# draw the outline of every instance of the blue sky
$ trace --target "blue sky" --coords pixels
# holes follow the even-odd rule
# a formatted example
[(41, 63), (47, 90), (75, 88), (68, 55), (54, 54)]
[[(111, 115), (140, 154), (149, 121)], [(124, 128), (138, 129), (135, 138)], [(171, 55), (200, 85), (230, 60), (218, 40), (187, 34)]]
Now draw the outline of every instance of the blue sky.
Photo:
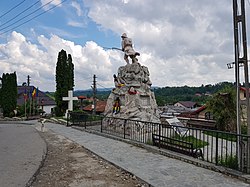
[[(88, 12), (88, 8), (84, 6), (83, 1), (75, 1), (81, 9), (81, 15), (79, 16), (76, 9), (72, 4), (72, 0), (67, 0), (63, 3), (55, 8), (51, 10), (46, 13), (47, 8), (51, 8), (63, 2), (59, 0), (45, 0), (44, 3), (40, 2), (36, 4), (38, 0), (11, 0), (9, 1), (0, 1), (0, 9), (1, 15), (6, 12), (20, 3), (20, 5), (7, 14), (0, 18), (0, 23), (5, 25), (0, 27), (1, 33), (21, 24), (27, 20), (32, 19), (32, 20), (25, 24), (13, 30), (20, 33), (29, 34), (26, 36), (33, 40), (32, 35), (29, 35), (30, 29), (33, 28), (37, 35), (43, 35), (49, 37), (51, 33), (54, 33), (66, 40), (69, 40), (81, 45), (90, 40), (95, 40), (95, 42), (102, 46), (120, 44), (120, 36), (107, 29), (100, 31), (100, 26), (93, 21), (87, 16)], [(51, 1), (48, 7), (46, 6), (40, 10), (33, 14), (19, 21), (22, 17), (38, 9)], [(35, 5), (25, 12), (7, 24), (4, 23), (15, 17), (19, 13), (20, 13), (33, 4)], [(5, 34), (1, 36), (1, 42), (5, 42), (7, 39), (3, 36), (8, 36)], [(5, 29), (2, 29), (12, 24), (17, 21), (18, 22), (11, 26)], [(41, 13), (45, 13), (33, 19), (32, 18)], [(74, 26), (70, 25), (70, 22), (72, 25), (74, 21)], [(9, 30), (8, 34), (12, 32)]]
[[(232, 2), (227, 0), (180, 0), (176, 1), (170, 0), (68, 0), (24, 0), (5, 0), (0, 2), (0, 74), (16, 71), (19, 84), (26, 81), (26, 77), (30, 74), (32, 85), (37, 86), (42, 90), (55, 91), (55, 67), (58, 53), (62, 48), (72, 55), (75, 68), (75, 90), (91, 88), (93, 74), (96, 74), (99, 86), (106, 87), (114, 87), (112, 75), (116, 73), (118, 68), (126, 64), (120, 51), (106, 49), (103, 47), (120, 47), (120, 35), (124, 32), (133, 39), (134, 47), (140, 53), (139, 62), (149, 68), (151, 80), (154, 86), (197, 86), (216, 83), (224, 81), (234, 81), (234, 70), (228, 70), (226, 64), (234, 60), (232, 9)], [(46, 4), (49, 3), (36, 13), (6, 29), (2, 28), (8, 25)], [(20, 15), (12, 22), (9, 20), (36, 2), (39, 2), (26, 12)], [(12, 28), (41, 13), (44, 14), (17, 28)], [(11, 12), (1, 17), (6, 12), (22, 1), (23, 3)], [(246, 6), (247, 18), (249, 17), (250, 1), (246, 0)], [(63, 3), (56, 8), (45, 13), (50, 7)], [(247, 21), (248, 34), (250, 24), (248, 19)], [(2, 33), (10, 28), (10, 32)]]

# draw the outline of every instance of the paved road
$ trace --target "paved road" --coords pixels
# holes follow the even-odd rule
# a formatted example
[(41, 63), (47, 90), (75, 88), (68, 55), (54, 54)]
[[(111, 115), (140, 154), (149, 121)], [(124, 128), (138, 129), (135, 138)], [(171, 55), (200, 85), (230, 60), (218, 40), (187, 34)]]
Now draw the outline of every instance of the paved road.
[(33, 175), (37, 170), (40, 165), (42, 158), (46, 152), (46, 145), (44, 141), (33, 127), (29, 125), (15, 124), (0, 124), (0, 187), (24, 187)]
[(155, 187), (199, 187), (240, 187), (249, 186), (249, 184), (216, 172), (199, 167), (197, 167), (191, 164), (149, 152), (145, 149), (139, 148), (129, 144), (89, 133), (80, 131), (60, 125), (51, 123), (46, 123), (45, 127), (52, 130), (56, 133), (66, 137), (85, 147), (103, 158), (134, 174)]

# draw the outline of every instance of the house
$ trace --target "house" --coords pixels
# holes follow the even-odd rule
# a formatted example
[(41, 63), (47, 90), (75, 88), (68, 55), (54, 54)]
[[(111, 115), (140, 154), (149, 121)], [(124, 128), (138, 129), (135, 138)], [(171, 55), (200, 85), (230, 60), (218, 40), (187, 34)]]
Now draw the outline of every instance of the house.
[(206, 109), (208, 108), (204, 105), (205, 106), (202, 106), (196, 110), (188, 113), (183, 113), (179, 115), (178, 114), (178, 119), (182, 121), (183, 120), (187, 121), (186, 122), (187, 127), (188, 126), (202, 128), (216, 129), (216, 125), (214, 119), (214, 118), (211, 112)]
[(174, 106), (186, 108), (191, 109), (197, 108), (198, 106), (199, 105), (195, 102), (189, 101), (180, 101), (176, 103), (175, 102)]
[(193, 111), (192, 109), (188, 108), (184, 108), (183, 106), (181, 107), (182, 106), (167, 105), (165, 106), (164, 106), (158, 108), (162, 111), (161, 116), (165, 116), (166, 118), (166, 116), (170, 117), (173, 116), (177, 116), (181, 114), (181, 113), (185, 113), (187, 112), (189, 113)]
[(214, 118), (211, 112), (206, 109), (208, 108), (204, 105), (195, 110), (190, 111), (186, 111), (179, 114), (178, 117), (190, 118), (197, 119), (213, 120)]
[(194, 110), (193, 109), (181, 107), (182, 106), (167, 105), (162, 107), (161, 108), (162, 113), (160, 113), (160, 120), (162, 124), (165, 124), (167, 119), (179, 116), (187, 118), (189, 118), (190, 113)]
[(202, 93), (198, 92), (194, 94), (196, 95), (194, 96), (201, 97), (202, 95)]
[(190, 118), (203, 119), (209, 120), (213, 120), (214, 118), (211, 112), (207, 110), (207, 109), (206, 105), (204, 105), (202, 106), (196, 110), (194, 111), (190, 114)]
[(25, 104), (25, 96), (29, 101), (29, 98), (32, 98), (32, 92), (35, 88), (37, 93), (36, 94), (35, 99), (34, 99), (37, 104), (40, 110), (41, 108), (45, 113), (50, 114), (51, 114), (52, 110), (56, 105), (55, 101), (45, 93), (37, 89), (33, 86), (18, 86), (17, 88), (18, 92), (18, 96), (17, 103), (18, 106), (21, 106)]
[[(241, 100), (245, 100), (246, 98), (246, 88), (244, 87), (240, 87), (240, 98)], [(250, 90), (249, 88), (249, 92), (250, 94)]]
[[(105, 110), (105, 106), (106, 108), (107, 101), (97, 101), (96, 104), (96, 113), (99, 114), (103, 113)], [(83, 108), (83, 111), (92, 112), (94, 107), (93, 108), (93, 104), (89, 104), (91, 105), (87, 105), (87, 106)]]

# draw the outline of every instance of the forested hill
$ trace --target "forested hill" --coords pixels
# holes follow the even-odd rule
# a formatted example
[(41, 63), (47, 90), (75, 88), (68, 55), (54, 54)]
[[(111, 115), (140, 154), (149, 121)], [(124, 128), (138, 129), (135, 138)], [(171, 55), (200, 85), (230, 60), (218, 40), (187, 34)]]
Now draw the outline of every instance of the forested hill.
[(210, 85), (203, 85), (199, 87), (191, 87), (187, 86), (177, 87), (167, 87), (159, 88), (154, 90), (157, 102), (158, 105), (161, 106), (167, 104), (173, 104), (179, 101), (192, 101), (197, 102), (200, 104), (205, 104), (210, 95), (211, 95), (217, 92), (222, 89), (226, 86), (233, 86), (233, 83), (227, 82), (221, 82), (223, 83), (218, 83), (214, 85), (208, 84)]
[[(112, 89), (110, 88), (111, 89), (106, 88), (108, 89), (97, 89), (97, 98), (101, 100), (106, 100), (110, 94)], [(87, 98), (93, 97), (93, 91), (89, 89), (90, 90), (78, 90), (74, 91), (74, 96), (78, 96), (83, 95), (89, 97)]]
[[(174, 87), (152, 88), (152, 91), (154, 91), (158, 105), (161, 106), (168, 104), (173, 104), (179, 101), (192, 101), (197, 102), (202, 105), (203, 104), (205, 104), (210, 95), (211, 95), (217, 92), (222, 89), (226, 86), (233, 86), (233, 83), (227, 82), (221, 82), (223, 83), (218, 83), (214, 85), (203, 85), (199, 87), (188, 87), (190, 86)], [(109, 91), (109, 89), (102, 90), (104, 89), (97, 90), (97, 98), (101, 100), (106, 100), (111, 92), (111, 87)], [(94, 95), (93, 94), (92, 90), (76, 90), (78, 91), (74, 91), (74, 96), (84, 95), (88, 97), (92, 97)]]

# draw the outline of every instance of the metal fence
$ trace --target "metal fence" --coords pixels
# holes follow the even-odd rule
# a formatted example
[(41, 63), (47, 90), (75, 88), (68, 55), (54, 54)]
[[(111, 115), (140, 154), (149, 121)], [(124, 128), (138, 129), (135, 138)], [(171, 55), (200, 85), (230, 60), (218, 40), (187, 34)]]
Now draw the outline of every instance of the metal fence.
[(184, 154), (193, 156), (199, 159), (212, 163), (237, 170), (242, 172), (247, 173), (247, 166), (249, 164), (247, 148), (250, 141), (250, 136), (221, 131), (197, 128), (189, 127), (182, 127), (174, 125), (170, 125), (141, 121), (133, 120), (111, 117), (97, 116), (82, 114), (69, 114), (71, 115), (68, 119), (68, 124), (72, 123), (82, 128), (90, 129), (122, 138), (131, 140), (146, 144), (155, 145), (159, 147), (177, 151)]

